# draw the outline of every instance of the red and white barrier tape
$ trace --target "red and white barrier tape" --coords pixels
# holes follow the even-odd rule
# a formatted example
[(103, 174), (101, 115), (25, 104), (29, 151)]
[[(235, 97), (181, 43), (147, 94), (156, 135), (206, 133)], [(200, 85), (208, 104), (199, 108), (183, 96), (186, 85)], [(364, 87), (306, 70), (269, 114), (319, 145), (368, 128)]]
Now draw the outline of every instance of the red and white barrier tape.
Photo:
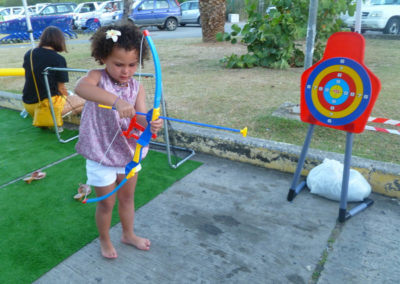
[[(384, 118), (369, 117), (368, 122), (375, 123), (386, 124), (400, 127), (400, 121)], [(400, 135), (400, 130), (390, 129), (389, 129), (378, 127), (370, 126), (368, 125), (364, 128), (367, 130), (380, 132), (393, 134)]]
[(400, 121), (396, 120), (395, 120), (384, 118), (369, 117), (368, 122), (376, 123), (387, 124), (395, 126), (399, 126), (400, 128)]
[(382, 128), (370, 126), (368, 124), (365, 128), (365, 130), (368, 130), (380, 132), (389, 133), (393, 134), (400, 135), (400, 131), (399, 130), (389, 129)]

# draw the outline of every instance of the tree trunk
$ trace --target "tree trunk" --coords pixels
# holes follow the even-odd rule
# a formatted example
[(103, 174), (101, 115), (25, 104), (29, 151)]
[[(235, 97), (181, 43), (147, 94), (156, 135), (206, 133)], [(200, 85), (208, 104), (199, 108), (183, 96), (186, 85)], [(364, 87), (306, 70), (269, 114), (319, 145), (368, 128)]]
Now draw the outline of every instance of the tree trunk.
[(123, 7), (122, 22), (125, 22), (126, 23), (131, 12), (131, 11), (130, 7), (131, 9), (132, 0), (124, 0), (123, 3)]
[(202, 28), (202, 36), (203, 42), (216, 42), (216, 34), (220, 32), (224, 34), (224, 28), (226, 16), (225, 17), (226, 11), (226, 0), (200, 0), (199, 5)]

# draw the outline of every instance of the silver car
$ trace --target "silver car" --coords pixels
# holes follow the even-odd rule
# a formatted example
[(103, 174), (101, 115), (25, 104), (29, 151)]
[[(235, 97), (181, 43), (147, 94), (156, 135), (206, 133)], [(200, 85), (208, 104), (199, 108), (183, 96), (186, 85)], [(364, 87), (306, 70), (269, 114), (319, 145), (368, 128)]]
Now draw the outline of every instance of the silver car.
[(200, 12), (199, 9), (199, 2), (197, 1), (188, 1), (181, 3), (181, 5), (182, 17), (180, 23), (181, 26), (185, 26), (187, 24), (197, 24), (201, 26)]

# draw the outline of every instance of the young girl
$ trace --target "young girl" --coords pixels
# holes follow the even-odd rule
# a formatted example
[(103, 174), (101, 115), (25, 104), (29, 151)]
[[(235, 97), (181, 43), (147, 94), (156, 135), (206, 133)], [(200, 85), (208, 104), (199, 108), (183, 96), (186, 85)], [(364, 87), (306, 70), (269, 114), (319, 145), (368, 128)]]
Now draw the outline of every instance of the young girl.
[[(97, 196), (105, 195), (114, 189), (125, 177), (125, 166), (132, 158), (136, 143), (135, 139), (122, 137), (120, 133), (128, 128), (130, 119), (138, 112), (147, 112), (145, 101), (145, 92), (142, 86), (132, 77), (136, 71), (141, 59), (147, 56), (148, 50), (144, 40), (142, 46), (142, 32), (133, 24), (120, 25), (115, 25), (99, 28), (93, 36), (91, 46), (92, 56), (101, 64), (105, 65), (105, 69), (92, 70), (84, 77), (79, 80), (75, 89), (76, 93), (87, 100), (81, 117), (79, 141), (76, 146), (77, 152), (86, 157), (87, 184), (94, 186)], [(118, 198), (118, 210), (122, 227), (122, 242), (143, 250), (149, 250), (151, 244), (148, 239), (136, 236), (134, 232), (134, 195), (138, 174), (136, 173), (134, 177), (130, 178), (117, 193), (99, 202), (96, 211), (96, 222), (98, 229), (102, 255), (106, 258), (117, 258), (117, 253), (110, 239), (109, 231), (115, 199)], [(161, 129), (163, 120), (159, 119), (151, 122), (151, 130), (154, 134)], [(144, 116), (138, 116), (137, 122), (146, 127), (147, 123)], [(117, 111), (101, 108), (99, 104), (113, 106)], [(142, 158), (146, 155), (148, 149), (143, 149)], [(140, 49), (142, 57), (140, 58)]]

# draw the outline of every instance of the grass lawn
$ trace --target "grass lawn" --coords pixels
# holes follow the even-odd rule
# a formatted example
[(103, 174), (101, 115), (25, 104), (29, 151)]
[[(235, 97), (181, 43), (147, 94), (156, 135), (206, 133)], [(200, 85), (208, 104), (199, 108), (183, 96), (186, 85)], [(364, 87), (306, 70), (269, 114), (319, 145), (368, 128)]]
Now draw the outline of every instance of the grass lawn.
[[(296, 68), (284, 70), (275, 70), (263, 68), (243, 69), (227, 69), (220, 65), (219, 60), (233, 53), (239, 54), (247, 52), (245, 46), (238, 44), (223, 43), (209, 44), (202, 43), (200, 38), (194, 39), (154, 40), (160, 58), (163, 75), (163, 89), (169, 116), (241, 129), (247, 125), (249, 129), (249, 136), (299, 145), (303, 144), (308, 125), (298, 121), (273, 116), (272, 113), (284, 103), (298, 104), (300, 100), (300, 77), (304, 69)], [(400, 73), (400, 67), (395, 61), (400, 55), (400, 40), (372, 39), (366, 38), (365, 64), (381, 79), (382, 89), (371, 115), (377, 117), (381, 117), (400, 120), (398, 88), (400, 90), (400, 82), (397, 78)], [(360, 157), (396, 163), (400, 164), (400, 149), (399, 136), (375, 132), (367, 131), (354, 137), (353, 154)], [(345, 133), (335, 130), (317, 127), (311, 143), (311, 148), (343, 153), (345, 145)], [(69, 52), (63, 54), (66, 58), (69, 67), (85, 69), (99, 67), (90, 56), (89, 43), (74, 44), (69, 40), (68, 45)], [(28, 47), (0, 48), (0, 55), (3, 60), (0, 67), (21, 67), (23, 55), (29, 48)], [(23, 86), (24, 78), (0, 78), (1, 90), (20, 93)], [(153, 72), (152, 63), (148, 62), (142, 72)]]
[[(59, 143), (54, 133), (32, 127), (30, 121), (22, 119), (16, 111), (0, 109), (1, 130), (9, 135), (2, 135), (0, 139), (2, 150), (0, 157), (3, 173), (0, 177), (0, 265), (2, 269), (0, 275), (0, 283), (30, 283), (97, 237), (98, 235), (94, 220), (95, 203), (85, 205), (73, 199), (79, 185), (86, 182), (85, 160), (81, 155), (72, 156), (76, 140), (66, 144)], [(168, 188), (174, 183), (201, 165), (201, 163), (194, 161), (187, 161), (176, 170), (168, 166), (166, 154), (154, 151), (150, 151), (147, 157), (142, 161), (143, 169), (140, 173), (135, 194), (135, 205), (138, 209)], [(45, 165), (46, 179), (35, 181), (29, 184), (15, 178), (24, 176)], [(119, 222), (117, 210), (115, 206), (112, 224)], [(92, 193), (91, 198), (96, 195)]]
[[(83, 157), (76, 156), (45, 170), (47, 174), (46, 178), (28, 185), (21, 180), (0, 190), (0, 209), (2, 213), (0, 217), (0, 265), (2, 269), (0, 276), (0, 283), (31, 283), (43, 274), (96, 238), (98, 235), (94, 220), (96, 204), (85, 204), (75, 201), (72, 197), (76, 192), (78, 181), (85, 181), (85, 162)], [(135, 195), (135, 205), (137, 209), (144, 205), (168, 188), (175, 182), (200, 166), (200, 162), (188, 161), (176, 170), (172, 169), (168, 166), (165, 154), (151, 151), (148, 156), (143, 162), (143, 169), (140, 174)], [(112, 226), (119, 222), (116, 205), (113, 213)], [(95, 197), (93, 192), (90, 197)]]

